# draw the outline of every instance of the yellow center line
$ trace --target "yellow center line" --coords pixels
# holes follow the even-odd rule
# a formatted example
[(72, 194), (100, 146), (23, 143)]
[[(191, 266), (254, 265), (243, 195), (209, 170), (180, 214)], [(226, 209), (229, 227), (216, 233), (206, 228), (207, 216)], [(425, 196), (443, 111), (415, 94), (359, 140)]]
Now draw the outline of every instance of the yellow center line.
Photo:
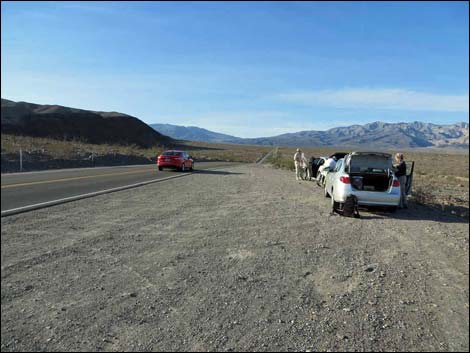
[(77, 180), (94, 178), (110, 176), (124, 175), (135, 174), (146, 172), (155, 172), (155, 170), (151, 169), (142, 169), (140, 170), (121, 173), (111, 173), (103, 174), (88, 176), (75, 177), (50, 180), (31, 182), (14, 184), (6, 185), (1, 186), (1, 189), (12, 188), (17, 187), (34, 185), (41, 184), (53, 183), (64, 182), (73, 180)]

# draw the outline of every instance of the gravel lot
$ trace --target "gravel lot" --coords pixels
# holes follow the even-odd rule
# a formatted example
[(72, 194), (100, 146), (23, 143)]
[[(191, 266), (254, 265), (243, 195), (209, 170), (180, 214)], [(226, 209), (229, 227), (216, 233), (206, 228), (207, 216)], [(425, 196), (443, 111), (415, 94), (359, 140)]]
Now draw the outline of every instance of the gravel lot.
[(418, 205), (394, 214), (363, 212), (361, 220), (330, 215), (329, 201), (313, 182), (297, 182), (293, 173), (263, 166), (243, 165), (216, 171), (206, 171), (199, 174), (1, 219), (1, 351), (133, 350), (206, 351), (296, 351), (315, 350), (376, 351), (469, 351), (469, 220)]

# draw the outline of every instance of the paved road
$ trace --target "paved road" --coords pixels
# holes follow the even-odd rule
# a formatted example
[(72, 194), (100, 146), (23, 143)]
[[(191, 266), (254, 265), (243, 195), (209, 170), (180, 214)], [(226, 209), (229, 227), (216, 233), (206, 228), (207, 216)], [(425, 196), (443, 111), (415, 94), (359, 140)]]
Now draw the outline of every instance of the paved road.
[[(140, 165), (136, 166), (128, 166), (72, 169), (23, 173), (1, 174), (1, 211), (9, 210), (26, 206), (109, 189), (151, 180), (164, 178), (180, 174), (180, 172), (168, 170), (158, 171), (156, 165)], [(202, 162), (196, 164), (197, 172), (233, 164), (225, 162)]]

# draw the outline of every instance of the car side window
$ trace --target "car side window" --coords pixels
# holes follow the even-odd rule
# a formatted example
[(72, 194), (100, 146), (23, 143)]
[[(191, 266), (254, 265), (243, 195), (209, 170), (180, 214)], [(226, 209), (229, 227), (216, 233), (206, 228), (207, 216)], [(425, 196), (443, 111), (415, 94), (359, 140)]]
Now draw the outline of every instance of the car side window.
[(335, 172), (337, 172), (341, 169), (343, 162), (341, 159), (336, 165), (334, 171)]

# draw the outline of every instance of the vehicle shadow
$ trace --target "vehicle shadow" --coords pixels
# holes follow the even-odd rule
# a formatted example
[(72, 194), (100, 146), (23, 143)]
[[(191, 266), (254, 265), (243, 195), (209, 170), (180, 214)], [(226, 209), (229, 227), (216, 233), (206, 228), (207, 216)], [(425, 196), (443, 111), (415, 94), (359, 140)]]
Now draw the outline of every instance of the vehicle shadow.
[[(410, 204), (408, 209), (400, 209), (395, 212), (385, 211), (383, 209), (375, 208), (369, 208), (361, 209), (361, 219), (381, 219), (386, 218), (400, 220), (408, 220), (413, 221), (417, 220), (432, 221), (443, 223), (469, 223), (468, 208), (457, 206), (453, 206), (452, 211), (445, 211), (434, 205), (428, 205)], [(451, 212), (455, 212), (455, 214), (449, 213)], [(464, 216), (459, 216), (463, 214)]]
[(245, 173), (232, 172), (224, 171), (210, 170), (206, 170), (200, 169), (202, 170), (194, 170), (193, 173), (198, 174), (217, 175), (240, 175)]

